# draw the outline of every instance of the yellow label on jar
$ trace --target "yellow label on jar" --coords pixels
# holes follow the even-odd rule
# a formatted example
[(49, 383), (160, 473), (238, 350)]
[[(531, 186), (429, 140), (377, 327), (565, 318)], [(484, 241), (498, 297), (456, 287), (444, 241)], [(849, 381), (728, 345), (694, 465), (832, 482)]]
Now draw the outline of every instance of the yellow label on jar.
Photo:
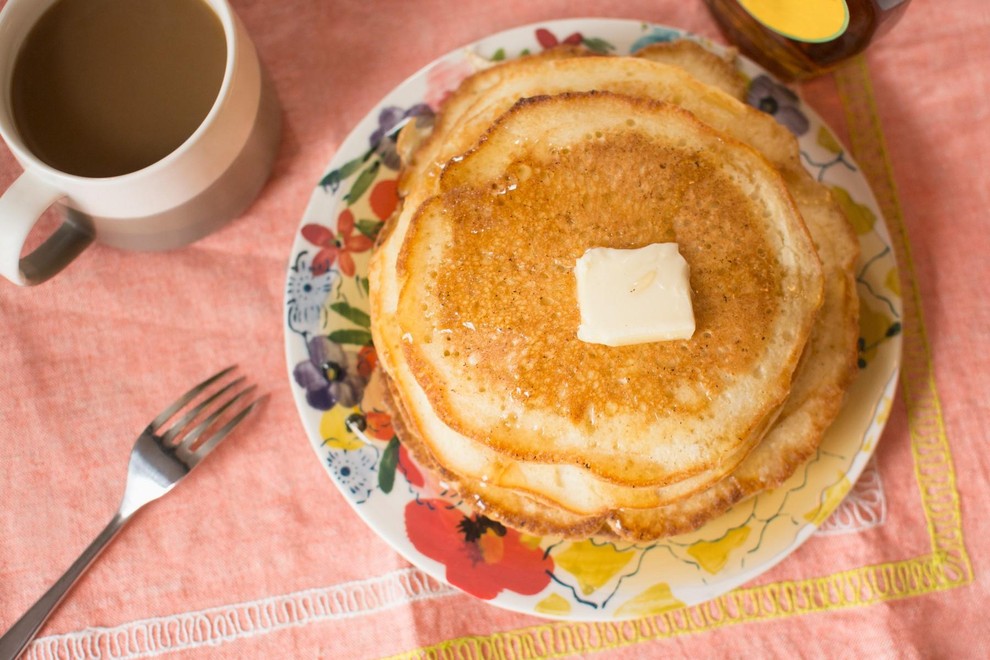
[(755, 19), (770, 29), (784, 36), (798, 41), (819, 43), (834, 40), (846, 31), (849, 21), (849, 11), (846, 0), (739, 0), (741, 6)]

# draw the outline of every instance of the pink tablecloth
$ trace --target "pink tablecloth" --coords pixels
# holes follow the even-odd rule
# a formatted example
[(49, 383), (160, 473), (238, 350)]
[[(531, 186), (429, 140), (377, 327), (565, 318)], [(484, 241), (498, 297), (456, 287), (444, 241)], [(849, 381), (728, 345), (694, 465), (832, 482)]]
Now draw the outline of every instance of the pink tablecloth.
[[(276, 84), (284, 109), (285, 135), (272, 180), (246, 216), (192, 247), (165, 254), (137, 254), (95, 246), (58, 278), (32, 290), (0, 283), (0, 630), (5, 630), (63, 570), (108, 520), (119, 499), (130, 444), (151, 413), (215, 367), (238, 361), (272, 394), (267, 406), (191, 480), (138, 516), (84, 578), (30, 647), (27, 657), (419, 657), (642, 656), (983, 657), (990, 655), (990, 628), (985, 621), (990, 595), (989, 461), (986, 446), (990, 384), (990, 312), (981, 287), (989, 277), (990, 135), (985, 129), (990, 105), (990, 10), (982, 0), (912, 4), (902, 23), (857, 63), (801, 89), (806, 101), (826, 118), (863, 167), (885, 212), (902, 273), (904, 366), (898, 394), (870, 471), (882, 502), (875, 525), (840, 540), (820, 535), (741, 592), (763, 606), (739, 610), (726, 601), (621, 624), (556, 622), (504, 611), (435, 581), (402, 559), (354, 514), (315, 459), (295, 410), (283, 352), (283, 290), (291, 245), (312, 190), (349, 129), (392, 87), (442, 53), (496, 31), (532, 22), (575, 16), (633, 17), (719, 37), (700, 1), (502, 1), (234, 2)], [(6, 149), (0, 146), (0, 188), (20, 172)], [(787, 597), (796, 587), (818, 589), (818, 598)]]

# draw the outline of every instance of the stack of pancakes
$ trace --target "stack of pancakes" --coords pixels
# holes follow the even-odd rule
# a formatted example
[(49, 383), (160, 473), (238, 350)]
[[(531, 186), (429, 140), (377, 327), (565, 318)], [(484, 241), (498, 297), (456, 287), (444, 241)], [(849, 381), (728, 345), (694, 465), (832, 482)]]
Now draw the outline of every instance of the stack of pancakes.
[[(655, 539), (696, 529), (745, 497), (780, 484), (813, 453), (838, 411), (855, 369), (858, 307), (853, 269), (859, 242), (830, 193), (801, 167), (795, 138), (772, 118), (740, 102), (746, 86), (731, 63), (687, 41), (649, 47), (634, 57), (600, 56), (570, 46), (498, 64), (468, 77), (447, 101), (429, 131), (410, 125), (401, 134), (400, 207), (382, 232), (370, 265), (372, 330), (400, 440), (480, 513), (526, 532), (573, 538)], [(689, 266), (696, 330), (691, 338), (614, 347), (580, 341), (575, 261), (592, 247), (629, 248), (674, 241)]]

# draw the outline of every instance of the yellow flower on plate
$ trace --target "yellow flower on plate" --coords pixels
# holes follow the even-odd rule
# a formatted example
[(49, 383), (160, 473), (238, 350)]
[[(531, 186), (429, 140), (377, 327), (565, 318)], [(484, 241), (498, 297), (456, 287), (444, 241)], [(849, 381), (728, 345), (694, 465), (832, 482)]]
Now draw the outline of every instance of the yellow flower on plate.
[(886, 277), (884, 279), (884, 283), (890, 291), (899, 296), (901, 295), (900, 279), (896, 268), (893, 267), (888, 270)]
[(683, 607), (684, 603), (674, 596), (668, 584), (661, 582), (652, 586), (625, 603), (617, 609), (616, 614), (620, 616), (628, 616), (640, 617), (656, 615), (666, 611)]
[(824, 148), (834, 154), (839, 154), (843, 152), (843, 148), (835, 137), (826, 127), (822, 126), (819, 130), (817, 137), (817, 143)]
[(535, 608), (537, 612), (548, 615), (565, 615), (571, 611), (571, 605), (569, 601), (558, 594), (554, 593), (546, 597), (536, 604)]
[(637, 555), (631, 551), (619, 551), (612, 543), (596, 543), (589, 540), (575, 542), (554, 558), (558, 566), (575, 576), (582, 594), (588, 595), (605, 585), (609, 581)]
[(350, 429), (347, 424), (347, 419), (355, 414), (360, 414), (360, 408), (336, 406), (323, 414), (320, 423), (320, 433), (324, 440), (324, 445), (330, 447), (347, 451), (360, 449), (365, 445)]
[(869, 207), (854, 200), (848, 191), (838, 186), (833, 186), (831, 189), (836, 200), (842, 208), (853, 226), (855, 231), (858, 235), (862, 235), (872, 232), (878, 218)]
[(714, 541), (701, 541), (692, 545), (688, 551), (691, 556), (695, 558), (704, 570), (711, 574), (716, 574), (726, 565), (730, 554), (745, 542), (751, 531), (749, 526), (743, 526), (729, 530), (723, 537)]
[(823, 494), (820, 504), (814, 509), (806, 514), (804, 518), (808, 521), (817, 526), (821, 525), (841, 502), (853, 485), (844, 474), (840, 473), (838, 481), (826, 489)]

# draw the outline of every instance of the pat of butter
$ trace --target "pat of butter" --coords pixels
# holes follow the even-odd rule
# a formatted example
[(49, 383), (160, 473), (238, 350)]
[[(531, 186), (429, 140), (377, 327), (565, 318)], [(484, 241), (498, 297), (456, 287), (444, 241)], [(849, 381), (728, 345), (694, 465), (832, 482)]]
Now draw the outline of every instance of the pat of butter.
[(690, 338), (696, 329), (692, 306), (688, 264), (679, 253), (677, 243), (657, 243), (634, 249), (590, 248), (576, 262), (577, 295), (581, 321), (577, 337), (584, 342), (615, 346)]

